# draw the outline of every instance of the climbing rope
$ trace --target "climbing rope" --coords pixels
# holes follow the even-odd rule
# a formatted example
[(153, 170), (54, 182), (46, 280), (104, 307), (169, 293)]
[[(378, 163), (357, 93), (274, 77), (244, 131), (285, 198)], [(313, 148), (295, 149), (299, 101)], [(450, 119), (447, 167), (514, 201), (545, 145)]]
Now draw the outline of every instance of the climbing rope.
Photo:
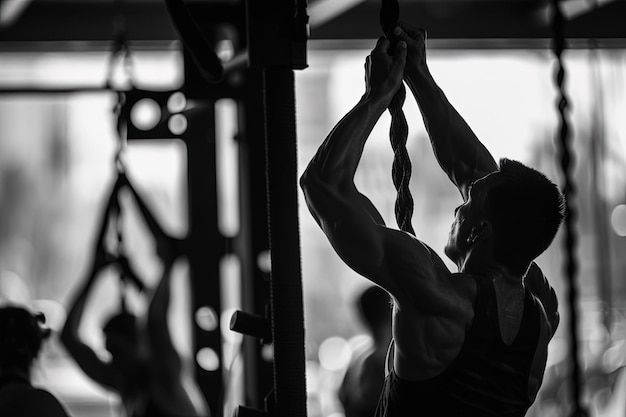
[(550, 0), (552, 8), (552, 27), (553, 33), (552, 50), (557, 62), (557, 66), (554, 76), (554, 81), (558, 91), (557, 105), (559, 117), (558, 138), (557, 148), (559, 156), (564, 183), (563, 192), (566, 202), (566, 215), (564, 220), (565, 230), (565, 269), (568, 288), (568, 301), (570, 313), (569, 327), (570, 337), (570, 351), (572, 383), (572, 399), (574, 407), (572, 417), (581, 417), (589, 415), (581, 405), (581, 381), (577, 330), (578, 318), (576, 305), (578, 298), (576, 280), (578, 265), (575, 254), (577, 243), (577, 238), (575, 226), (577, 212), (574, 206), (574, 201), (576, 190), (572, 172), (574, 160), (574, 156), (571, 150), (571, 131), (567, 117), (569, 104), (565, 88), (565, 82), (566, 72), (562, 55), (565, 48), (564, 20), (558, 0)]
[[(387, 107), (391, 116), (390, 139), (394, 155), (394, 159), (392, 167), (392, 180), (397, 192), (397, 196), (395, 204), (395, 214), (397, 223), (400, 229), (409, 233), (415, 235), (411, 222), (414, 204), (409, 186), (412, 170), (412, 165), (406, 147), (408, 132), (408, 125), (402, 109), (406, 96), (406, 90), (403, 83)], [(399, 6), (397, 0), (383, 0), (380, 12), (380, 23), (386, 37), (393, 40), (391, 35), (399, 20)]]

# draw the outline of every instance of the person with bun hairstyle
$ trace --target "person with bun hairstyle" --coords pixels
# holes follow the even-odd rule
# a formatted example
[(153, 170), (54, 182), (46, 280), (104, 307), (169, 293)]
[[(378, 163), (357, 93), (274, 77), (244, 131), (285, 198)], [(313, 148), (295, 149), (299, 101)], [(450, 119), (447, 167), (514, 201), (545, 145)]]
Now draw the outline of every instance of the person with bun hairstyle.
[(43, 344), (50, 336), (51, 330), (44, 326), (45, 320), (43, 313), (32, 313), (24, 307), (13, 305), (0, 306), (0, 415), (14, 417), (34, 417), (38, 416), (55, 417), (68, 417), (69, 415), (64, 406), (53, 394), (42, 388), (33, 386), (31, 382), (31, 372), (33, 364), (40, 354)]

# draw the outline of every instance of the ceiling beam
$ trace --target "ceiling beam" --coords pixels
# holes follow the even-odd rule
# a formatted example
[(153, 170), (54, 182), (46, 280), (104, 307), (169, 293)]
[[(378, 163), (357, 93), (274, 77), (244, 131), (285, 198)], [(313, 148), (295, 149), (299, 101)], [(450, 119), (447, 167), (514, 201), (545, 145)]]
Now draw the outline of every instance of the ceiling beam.
[[(482, 43), (487, 46), (521, 48), (542, 46), (552, 35), (545, 15), (544, 0), (484, 0), (479, 1), (457, 0), (425, 0), (421, 1), (402, 1), (400, 18), (427, 29), (430, 40), (445, 40), (451, 47)], [(0, 50), (77, 50), (81, 51), (100, 50), (112, 40), (118, 11), (115, 2), (100, 2), (49, 0), (31, 2), (22, 12), (20, 18), (9, 27), (0, 27)], [(348, 44), (355, 40), (369, 40), (378, 38), (381, 33), (379, 25), (379, 1), (365, 0), (349, 0), (350, 9), (341, 8), (338, 0), (319, 0), (311, 3), (309, 13), (312, 18), (310, 40)], [(565, 36), (573, 43), (593, 39), (599, 47), (626, 48), (626, 25), (622, 22), (626, 12), (626, 0), (615, 0), (575, 16), (565, 26)], [(128, 39), (134, 45), (150, 44), (154, 48), (171, 48), (172, 42), (179, 38), (171, 22), (163, 1), (128, 1), (123, 3)], [(191, 2), (187, 5), (205, 29), (228, 21), (240, 28), (245, 27), (245, 11), (239, 2)], [(324, 14), (319, 10), (334, 5)]]
[[(22, 17), (9, 28), (0, 28), (0, 42), (48, 42), (52, 43), (67, 42), (84, 42), (86, 47), (92, 42), (110, 41), (115, 35), (119, 14), (123, 13), (127, 39), (131, 41), (143, 41), (170, 42), (179, 38), (173, 25), (164, 2), (158, 1), (124, 2), (120, 5), (115, 2), (101, 2), (52, 0), (43, 2), (32, 2), (31, 6), (23, 13)], [(189, 2), (188, 7), (200, 26), (207, 28), (226, 22), (243, 25), (246, 20), (242, 5), (231, 3)]]
[[(426, 29), (430, 39), (458, 39), (465, 40), (476, 39), (509, 40), (534, 39), (550, 39), (551, 30), (545, 11), (545, 1), (514, 0), (504, 1), (475, 1), (452, 0), (439, 2), (433, 1), (401, 2), (401, 19)], [(626, 12), (626, 1), (614, 1), (588, 11), (566, 23), (565, 34), (568, 39), (626, 39), (626, 25), (622, 22)], [(367, 1), (359, 4), (349, 11), (316, 28), (312, 28), (311, 35), (312, 39), (377, 39), (381, 33), (378, 17), (380, 7), (379, 2), (371, 2)]]

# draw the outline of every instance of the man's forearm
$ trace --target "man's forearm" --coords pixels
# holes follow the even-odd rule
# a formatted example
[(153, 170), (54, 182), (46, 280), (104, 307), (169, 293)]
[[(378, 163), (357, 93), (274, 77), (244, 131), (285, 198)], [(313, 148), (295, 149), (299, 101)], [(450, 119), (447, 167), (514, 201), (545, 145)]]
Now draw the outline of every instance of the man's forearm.
[(497, 164), (489, 152), (479, 140), (466, 122), (448, 100), (444, 93), (436, 83), (428, 70), (423, 68), (419, 70), (407, 71), (406, 81), (417, 102), (428, 133), (430, 138), (434, 153), (441, 167), (460, 190), (464, 197), (467, 185), (490, 172), (497, 170)]
[(387, 107), (388, 102), (387, 98), (369, 98), (363, 97), (350, 112), (345, 115), (329, 134), (310, 163), (305, 176), (313, 174), (326, 183), (338, 185), (343, 184), (347, 181), (351, 183), (361, 157), (367, 139), (377, 121)]
[(361, 157), (367, 139), (378, 119), (386, 108), (386, 102), (382, 100), (372, 100), (364, 97), (357, 104), (333, 129), (323, 143), (305, 171), (300, 181), (308, 206), (313, 216), (323, 229), (322, 222), (338, 214), (338, 208), (330, 201), (335, 201), (338, 196), (345, 198), (353, 204), (360, 206), (370, 217), (373, 222), (381, 225), (385, 223), (381, 216), (368, 199), (356, 190), (353, 179)]
[[(369, 200), (357, 190), (354, 184), (354, 176), (362, 155), (366, 141), (377, 122), (402, 84), (402, 80), (406, 55), (406, 42), (399, 42), (392, 48), (388, 39), (382, 36), (366, 60), (365, 67), (365, 93), (358, 102), (336, 125), (326, 138), (309, 164), (300, 180), (307, 204), (313, 216), (328, 236), (334, 235), (339, 218), (351, 217), (351, 227), (360, 222), (370, 226), (374, 223), (383, 224), (382, 218)], [(361, 231), (365, 238), (370, 238), (374, 233), (371, 228), (367, 232)]]

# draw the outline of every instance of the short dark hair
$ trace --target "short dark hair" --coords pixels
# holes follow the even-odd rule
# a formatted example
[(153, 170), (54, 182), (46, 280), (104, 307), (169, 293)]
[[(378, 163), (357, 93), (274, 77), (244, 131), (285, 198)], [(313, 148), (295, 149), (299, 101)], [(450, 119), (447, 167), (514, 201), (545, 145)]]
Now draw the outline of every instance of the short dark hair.
[(0, 365), (4, 366), (8, 364), (16, 365), (22, 367), (28, 367), (34, 359), (38, 356), (43, 343), (50, 335), (50, 329), (44, 326), (45, 320), (43, 313), (31, 313), (28, 309), (15, 305), (7, 305), (0, 308)]
[(504, 158), (500, 160), (498, 173), (499, 181), (487, 193), (487, 207), (494, 231), (494, 257), (505, 265), (517, 269), (526, 269), (532, 261), (547, 249), (552, 242), (565, 216), (566, 204), (564, 197), (557, 185), (540, 172), (517, 161)]
[(376, 285), (372, 285), (364, 290), (358, 300), (358, 310), (362, 319), (368, 327), (372, 330), (378, 327), (389, 325), (391, 322), (391, 300), (389, 294), (383, 289)]

